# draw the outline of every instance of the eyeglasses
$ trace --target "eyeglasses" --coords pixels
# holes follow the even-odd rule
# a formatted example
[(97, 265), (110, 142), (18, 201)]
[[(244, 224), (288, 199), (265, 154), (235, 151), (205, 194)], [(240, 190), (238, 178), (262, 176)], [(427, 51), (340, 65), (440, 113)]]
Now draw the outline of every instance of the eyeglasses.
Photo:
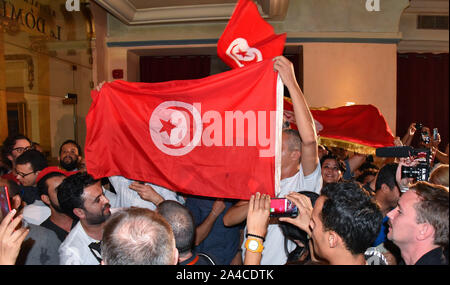
[(33, 173), (35, 173), (35, 171), (33, 171), (29, 173), (26, 174), (19, 172), (16, 171), (17, 175), (22, 176), (20, 177), (24, 178), (29, 175)]
[(11, 150), (14, 151), (15, 151), (20, 154), (28, 150), (33, 149), (33, 147), (31, 146), (27, 146), (29, 147), (18, 147)]

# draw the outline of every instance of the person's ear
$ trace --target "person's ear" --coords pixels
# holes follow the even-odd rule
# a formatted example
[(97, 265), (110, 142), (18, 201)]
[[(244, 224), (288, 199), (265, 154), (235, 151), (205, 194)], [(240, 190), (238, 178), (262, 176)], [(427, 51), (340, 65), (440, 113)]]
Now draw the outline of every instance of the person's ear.
[(48, 196), (44, 194), (43, 193), (40, 197), (42, 202), (43, 202), (47, 205), (51, 205), (50, 204), (49, 196)]
[(419, 225), (419, 229), (417, 237), (418, 240), (425, 240), (431, 238), (433, 238), (435, 234), (435, 230), (434, 227), (427, 223), (423, 223)]
[(339, 237), (334, 231), (329, 231), (328, 234), (328, 243), (330, 248), (334, 248), (337, 247), (340, 238)]
[(86, 217), (83, 209), (79, 208), (75, 208), (74, 207), (73, 212), (79, 219), (84, 219)]
[(381, 186), (381, 191), (385, 194), (389, 193), (390, 189), (387, 184), (383, 183)]
[(178, 263), (179, 257), (179, 253), (177, 248), (175, 246), (174, 249), (174, 259), (172, 263), (174, 263), (171, 265), (177, 265)]
[(294, 161), (298, 161), (300, 158), (301, 154), (300, 150), (293, 150), (290, 155), (290, 158)]

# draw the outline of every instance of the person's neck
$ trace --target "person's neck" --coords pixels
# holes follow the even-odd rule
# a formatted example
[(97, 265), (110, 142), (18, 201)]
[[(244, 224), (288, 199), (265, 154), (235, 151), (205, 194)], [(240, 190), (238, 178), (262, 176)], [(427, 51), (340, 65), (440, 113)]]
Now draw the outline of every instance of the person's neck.
[(281, 169), (281, 179), (283, 179), (288, 178), (293, 176), (298, 172), (300, 168), (300, 164), (292, 164), (290, 165), (285, 167)]
[(179, 259), (179, 263), (184, 262), (186, 260), (187, 260), (193, 256), (191, 255), (193, 255), (191, 251), (190, 251), (186, 253), (182, 256), (180, 254)]
[(94, 225), (87, 224), (85, 220), (80, 220), (80, 222), (84, 230), (88, 236), (94, 239), (99, 241), (102, 240), (103, 229), (104, 223), (100, 224)]
[(52, 208), (50, 208), (51, 210), (51, 214), (50, 219), (53, 223), (67, 232), (70, 232), (71, 228), (72, 228), (73, 220), (72, 218), (63, 213), (61, 213)]
[(334, 256), (333, 257), (329, 262), (330, 265), (363, 265), (367, 264), (365, 259), (364, 254), (362, 254), (354, 255), (349, 252), (342, 254), (338, 254)]
[(401, 255), (406, 265), (413, 265), (423, 256), (427, 253), (440, 246), (438, 246), (433, 244), (431, 245), (421, 245), (415, 244), (406, 247), (404, 246), (399, 246), (399, 247), (401, 251)]

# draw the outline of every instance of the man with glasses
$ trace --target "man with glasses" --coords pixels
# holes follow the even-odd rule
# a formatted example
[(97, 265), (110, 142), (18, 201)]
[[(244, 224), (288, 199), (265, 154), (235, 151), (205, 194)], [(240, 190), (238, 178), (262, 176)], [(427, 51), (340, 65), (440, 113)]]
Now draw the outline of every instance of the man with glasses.
[(33, 224), (39, 225), (49, 217), (51, 213), (49, 209), (40, 199), (37, 187), (36, 182), (38, 176), (41, 171), (48, 166), (47, 160), (41, 152), (33, 149), (24, 152), (16, 159), (15, 166), (16, 179), (18, 180), (21, 185), (26, 187), (21, 195), (22, 199), (27, 205), (25, 206), (23, 214), (26, 221)]
[(17, 175), (15, 171), (16, 160), (21, 154), (27, 150), (32, 148), (32, 143), (30, 139), (25, 136), (20, 134), (15, 134), (17, 135), (12, 135), (6, 138), (3, 144), (1, 153), (3, 162), (10, 168), (10, 172), (0, 177), (7, 180), (15, 181), (13, 182), (18, 183), (20, 182), (16, 179)]

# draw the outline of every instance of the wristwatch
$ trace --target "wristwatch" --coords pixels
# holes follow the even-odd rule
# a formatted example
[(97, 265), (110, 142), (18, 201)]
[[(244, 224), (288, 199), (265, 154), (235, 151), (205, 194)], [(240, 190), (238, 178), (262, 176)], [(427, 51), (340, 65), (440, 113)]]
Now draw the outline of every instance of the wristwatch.
[(264, 247), (261, 241), (261, 240), (253, 238), (248, 238), (245, 244), (245, 247), (248, 251), (256, 253), (259, 253), (263, 251)]

